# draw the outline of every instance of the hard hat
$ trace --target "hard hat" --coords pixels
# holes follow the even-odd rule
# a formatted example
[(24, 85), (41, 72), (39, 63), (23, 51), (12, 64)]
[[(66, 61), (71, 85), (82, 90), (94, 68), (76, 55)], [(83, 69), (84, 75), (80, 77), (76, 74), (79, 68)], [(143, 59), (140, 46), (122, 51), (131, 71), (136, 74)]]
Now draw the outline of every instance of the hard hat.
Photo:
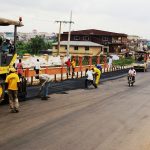
[(16, 69), (12, 67), (13, 68), (9, 68), (9, 72), (16, 72)]

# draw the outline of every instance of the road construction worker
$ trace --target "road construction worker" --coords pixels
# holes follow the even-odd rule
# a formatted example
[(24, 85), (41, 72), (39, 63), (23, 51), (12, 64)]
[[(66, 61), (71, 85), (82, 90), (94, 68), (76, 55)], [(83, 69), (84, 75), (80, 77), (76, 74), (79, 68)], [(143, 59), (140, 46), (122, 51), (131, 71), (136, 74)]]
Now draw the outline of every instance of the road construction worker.
[(50, 85), (51, 77), (50, 75), (46, 74), (40, 74), (35, 78), (40, 80), (41, 88), (40, 87), (41, 96), (41, 100), (48, 100), (49, 96), (48, 95), (48, 89)]
[(74, 57), (71, 63), (72, 67), (72, 73), (74, 77), (75, 73), (76, 62)]
[(88, 69), (86, 69), (86, 75), (87, 77), (85, 81), (85, 88), (88, 88), (89, 83), (91, 85), (92, 84), (96, 89), (97, 87), (98, 86), (94, 83), (93, 78), (93, 71)]
[(3, 93), (3, 89), (1, 83), (0, 85), (0, 101), (1, 101)]
[(100, 80), (101, 72), (98, 68), (94, 67), (95, 68), (92, 68), (93, 73), (95, 74), (95, 79), (96, 77), (95, 82), (96, 86), (98, 86)]
[(8, 92), (9, 100), (10, 110), (11, 108), (10, 112), (13, 113), (18, 113), (19, 111), (19, 107), (18, 94), (18, 90), (20, 82), (19, 77), (16, 72), (16, 69), (14, 68), (10, 68), (9, 71), (9, 75), (7, 76), (5, 81), (6, 85), (6, 89)]

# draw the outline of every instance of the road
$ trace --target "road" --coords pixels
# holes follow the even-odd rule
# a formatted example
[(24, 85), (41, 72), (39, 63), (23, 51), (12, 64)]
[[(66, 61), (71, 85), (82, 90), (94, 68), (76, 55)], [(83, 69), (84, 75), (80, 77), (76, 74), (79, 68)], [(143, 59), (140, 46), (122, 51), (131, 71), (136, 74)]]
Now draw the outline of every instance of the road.
[(8, 111), (8, 105), (0, 106), (0, 150), (150, 150), (150, 82), (150, 72), (142, 73), (143, 72), (137, 74), (136, 83), (134, 87), (128, 87), (127, 82), (125, 77), (116, 80), (108, 81), (101, 83), (98, 89), (94, 89), (92, 88), (87, 90), (83, 89), (68, 91), (60, 93), (54, 93), (50, 95), (52, 97), (47, 101), (41, 101), (39, 98), (21, 103), (20, 113), (16, 114), (10, 114)]
[[(78, 79), (72, 79), (66, 80), (59, 82), (52, 82), (51, 85), (50, 91), (51, 95), (53, 93), (62, 93), (69, 90), (83, 89), (85, 88), (83, 82), (85, 81), (85, 77)], [(125, 69), (121, 70), (117, 70), (115, 71), (102, 73), (101, 77), (101, 81), (105, 81), (114, 79), (122, 77), (127, 75), (128, 71), (128, 69)], [(38, 94), (39, 96), (39, 91), (40, 87), (38, 86), (30, 86), (32, 87), (27, 87), (27, 95), (26, 99), (28, 100), (33, 99), (37, 97)]]

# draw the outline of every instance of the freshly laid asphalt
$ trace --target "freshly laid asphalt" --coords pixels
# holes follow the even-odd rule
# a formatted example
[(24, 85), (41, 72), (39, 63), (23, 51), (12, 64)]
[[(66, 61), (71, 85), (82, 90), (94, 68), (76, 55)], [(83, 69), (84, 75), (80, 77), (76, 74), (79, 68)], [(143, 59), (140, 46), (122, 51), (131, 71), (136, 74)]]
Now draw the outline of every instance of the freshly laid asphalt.
[[(50, 87), (49, 90), (49, 94), (56, 93), (64, 93), (64, 95), (66, 91), (71, 90), (79, 89), (83, 89), (85, 88), (84, 85), (85, 77), (77, 79), (70, 79), (59, 82), (52, 82)], [(112, 72), (108, 72), (102, 73), (101, 77), (100, 82), (109, 81), (107, 80), (112, 80), (123, 77), (127, 75), (128, 69), (124, 69), (122, 70), (117, 70)], [(40, 86), (33, 86), (31, 87), (27, 87), (27, 93), (26, 100), (29, 100), (39, 97), (40, 90)]]
[[(49, 101), (43, 101), (38, 97), (33, 100), (31, 100), (20, 103), (20, 113), (9, 113), (9, 109), (8, 105), (1, 106), (0, 113), (0, 150), (150, 150), (150, 83), (150, 69), (146, 72), (137, 72), (136, 81), (133, 87), (129, 87), (126, 76), (115, 80), (112, 80), (101, 83), (97, 89), (93, 87), (84, 90), (84, 79), (74, 80), (75, 83), (71, 80), (65, 81), (61, 83), (57, 83), (58, 91), (62, 90), (62, 92), (51, 94), (53, 91), (57, 92), (55, 83), (50, 89), (50, 96)], [(77, 83), (79, 89), (73, 90), (66, 90), (71, 88)], [(111, 76), (110, 78), (104, 78), (107, 79), (115, 79)], [(33, 90), (36, 95), (38, 91)]]

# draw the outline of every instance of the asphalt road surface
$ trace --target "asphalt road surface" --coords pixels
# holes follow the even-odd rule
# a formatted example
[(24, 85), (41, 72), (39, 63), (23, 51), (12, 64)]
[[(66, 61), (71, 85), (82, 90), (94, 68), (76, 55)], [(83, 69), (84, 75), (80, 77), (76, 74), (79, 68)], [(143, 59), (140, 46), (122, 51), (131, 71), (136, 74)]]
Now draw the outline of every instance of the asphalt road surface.
[(38, 98), (33, 100), (22, 102), (20, 108), (20, 113), (16, 114), (12, 114), (8, 112), (8, 106), (6, 105), (0, 106), (0, 150), (150, 150), (150, 72), (142, 73), (143, 72), (137, 74), (135, 86), (133, 87), (128, 87), (126, 77), (101, 83), (98, 89), (91, 88), (87, 90), (83, 89), (80, 89), (58, 93), (50, 94), (51, 98), (47, 101), (42, 101)]

